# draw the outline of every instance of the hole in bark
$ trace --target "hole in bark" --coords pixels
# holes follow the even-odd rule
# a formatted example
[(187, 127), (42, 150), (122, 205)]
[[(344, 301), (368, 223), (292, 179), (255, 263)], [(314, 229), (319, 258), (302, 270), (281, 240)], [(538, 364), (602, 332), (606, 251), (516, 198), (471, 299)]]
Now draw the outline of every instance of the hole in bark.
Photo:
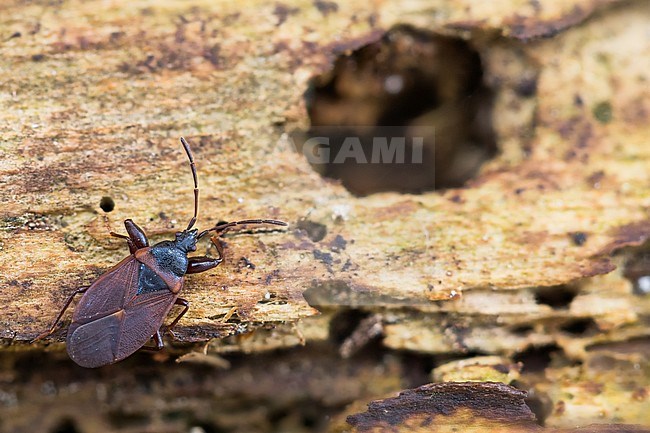
[(115, 203), (113, 199), (111, 197), (105, 196), (101, 198), (100, 203), (100, 207), (103, 211), (108, 213), (109, 212), (113, 211), (115, 207)]
[(306, 140), (295, 141), (299, 150), (323, 176), (340, 180), (353, 194), (362, 195), (383, 191), (417, 192), (461, 186), (475, 174), (483, 162), (495, 155), (496, 147), (491, 121), (493, 93), (483, 84), (483, 72), (479, 55), (466, 41), (403, 26), (390, 30), (381, 40), (338, 58), (332, 71), (314, 79), (306, 97), (311, 124)]
[(76, 426), (73, 420), (69, 418), (65, 418), (60, 421), (51, 431), (53, 433), (78, 433), (80, 432)]
[(330, 339), (337, 344), (343, 343), (357, 328), (362, 320), (369, 316), (369, 313), (354, 309), (349, 309), (337, 313), (330, 323), (330, 329), (329, 331)]
[(591, 318), (583, 318), (579, 319), (575, 319), (563, 325), (560, 329), (565, 332), (577, 336), (584, 335), (590, 332), (594, 331), (598, 329), (596, 322)]
[(538, 304), (547, 305), (555, 309), (564, 309), (568, 307), (578, 293), (578, 289), (574, 287), (563, 285), (558, 286), (544, 287), (537, 288), (534, 293), (535, 299)]
[(523, 364), (522, 371), (526, 373), (540, 372), (546, 369), (549, 365), (552, 359), (553, 354), (560, 352), (561, 350), (557, 345), (553, 344), (537, 347), (531, 347), (513, 357), (513, 362), (520, 362)]
[(534, 329), (533, 326), (527, 325), (522, 325), (512, 328), (511, 332), (516, 335), (521, 336), (526, 336), (531, 333)]

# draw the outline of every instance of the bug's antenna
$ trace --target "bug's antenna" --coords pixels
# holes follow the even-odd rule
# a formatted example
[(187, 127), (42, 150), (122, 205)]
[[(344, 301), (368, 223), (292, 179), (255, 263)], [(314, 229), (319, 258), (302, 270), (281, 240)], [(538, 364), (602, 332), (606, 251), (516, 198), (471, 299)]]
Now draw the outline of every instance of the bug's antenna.
[(269, 219), (251, 219), (247, 220), (244, 220), (227, 223), (219, 224), (209, 229), (202, 231), (197, 237), (198, 240), (208, 233), (213, 231), (217, 233), (217, 235), (223, 234), (228, 229), (234, 226), (241, 225), (253, 224), (257, 225), (264, 224), (268, 224), (282, 226), (287, 226), (288, 224), (282, 221)]
[(199, 190), (195, 163), (193, 157), (192, 153), (188, 144), (185, 139), (181, 136), (180, 140), (184, 148), (189, 159), (191, 169), (193, 178), (194, 186), (194, 214), (189, 223), (186, 229), (186, 231), (192, 228), (196, 222), (198, 214)]

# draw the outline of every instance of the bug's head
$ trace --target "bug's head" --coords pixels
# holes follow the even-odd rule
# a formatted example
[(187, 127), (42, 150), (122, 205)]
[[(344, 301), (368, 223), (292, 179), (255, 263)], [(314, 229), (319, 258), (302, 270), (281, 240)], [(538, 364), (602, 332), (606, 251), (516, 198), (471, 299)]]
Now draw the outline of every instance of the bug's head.
[(174, 243), (176, 247), (187, 253), (187, 252), (191, 252), (196, 251), (196, 247), (198, 230), (196, 228), (191, 230), (185, 230), (181, 232), (177, 232), (175, 236), (176, 236)]

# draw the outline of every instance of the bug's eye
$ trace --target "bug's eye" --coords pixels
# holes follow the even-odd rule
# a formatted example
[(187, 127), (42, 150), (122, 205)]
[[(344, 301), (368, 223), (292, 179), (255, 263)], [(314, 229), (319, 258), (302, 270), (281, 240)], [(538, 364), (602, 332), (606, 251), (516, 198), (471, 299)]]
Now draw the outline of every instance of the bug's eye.
[(176, 231), (175, 236), (177, 239), (181, 236), (182, 232), (177, 232)]

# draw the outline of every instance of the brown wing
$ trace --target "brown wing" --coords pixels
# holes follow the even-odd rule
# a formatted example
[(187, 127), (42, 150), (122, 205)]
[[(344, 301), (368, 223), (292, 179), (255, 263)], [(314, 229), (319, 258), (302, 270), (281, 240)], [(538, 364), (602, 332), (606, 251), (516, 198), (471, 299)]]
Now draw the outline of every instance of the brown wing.
[(71, 332), (74, 325), (81, 325), (112, 314), (122, 309), (126, 299), (130, 299), (137, 290), (138, 272), (140, 263), (132, 255), (127, 257), (97, 279), (88, 289), (84, 294), (75, 308), (73, 316), (73, 323), (70, 330)]
[(79, 365), (91, 368), (113, 363), (125, 358), (146, 344), (159, 329), (169, 311), (173, 305), (177, 295), (165, 290), (137, 295), (140, 263), (131, 255), (125, 259), (98, 279), (83, 296), (75, 310), (72, 323), (68, 331), (67, 348), (70, 357)]
[(125, 305), (123, 322), (119, 340), (117, 346), (116, 361), (123, 359), (135, 352), (151, 339), (152, 335), (156, 333), (160, 328), (178, 296), (167, 290), (138, 295), (130, 302)]

